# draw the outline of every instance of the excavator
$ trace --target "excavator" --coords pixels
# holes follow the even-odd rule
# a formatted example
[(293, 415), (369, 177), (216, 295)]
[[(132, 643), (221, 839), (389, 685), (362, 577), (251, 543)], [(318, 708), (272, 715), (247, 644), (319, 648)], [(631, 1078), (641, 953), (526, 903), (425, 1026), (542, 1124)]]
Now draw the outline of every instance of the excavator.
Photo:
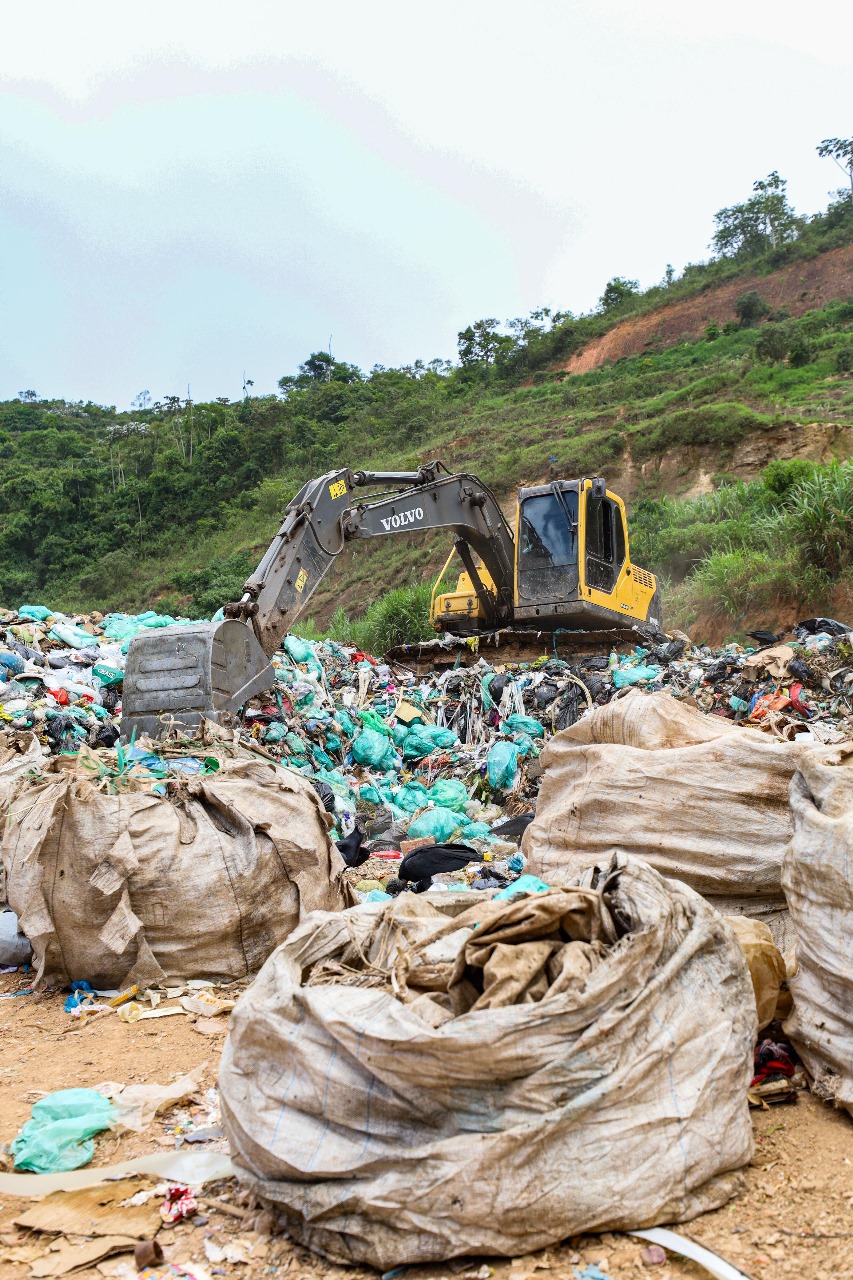
[[(650, 637), (662, 630), (661, 601), (656, 577), (631, 562), (624, 503), (600, 477), (560, 480), (519, 489), (512, 529), (491, 489), (473, 474), (453, 474), (435, 460), (411, 472), (333, 471), (306, 483), (287, 508), (280, 528), (238, 600), (224, 606), (222, 621), (179, 625), (136, 635), (129, 648), (123, 690), (122, 737), (129, 738), (134, 730), (157, 737), (172, 728), (189, 731), (203, 718), (228, 726), (251, 698), (275, 685), (271, 658), (342, 550), (357, 540), (443, 529), (454, 536), (453, 548), (432, 594), (431, 622), (438, 634), (472, 637), (569, 633), (588, 643), (607, 644)], [(438, 591), (455, 554), (464, 566), (453, 591)]]

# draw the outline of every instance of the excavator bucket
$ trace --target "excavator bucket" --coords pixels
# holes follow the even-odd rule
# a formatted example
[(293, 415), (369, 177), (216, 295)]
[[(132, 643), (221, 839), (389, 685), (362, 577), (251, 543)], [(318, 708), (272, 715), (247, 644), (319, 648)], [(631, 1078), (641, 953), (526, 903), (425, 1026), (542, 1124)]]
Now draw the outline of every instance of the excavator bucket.
[(121, 736), (127, 741), (134, 730), (157, 738), (176, 728), (180, 733), (194, 730), (202, 717), (227, 726), (243, 705), (256, 694), (274, 686), (274, 669), (249, 626), (235, 619), (221, 622), (174, 626), (140, 633), (130, 642), (123, 686)]

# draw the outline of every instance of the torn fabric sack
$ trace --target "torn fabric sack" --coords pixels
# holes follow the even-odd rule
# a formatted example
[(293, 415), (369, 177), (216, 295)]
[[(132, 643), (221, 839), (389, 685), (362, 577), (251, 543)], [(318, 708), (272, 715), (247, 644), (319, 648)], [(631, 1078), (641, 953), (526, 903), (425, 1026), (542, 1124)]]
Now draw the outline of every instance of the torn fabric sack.
[(707, 716), (662, 692), (649, 695), (633, 692), (603, 707), (551, 739), (541, 758), (545, 771), (534, 821), (525, 834), (522, 848), (529, 861), (528, 870), (550, 884), (566, 884), (589, 865), (606, 863), (616, 849), (644, 859), (664, 875), (678, 878), (712, 900), (721, 910), (741, 912), (753, 900), (756, 914), (769, 921), (785, 907), (781, 886), (781, 864), (792, 830), (787, 790), (802, 753), (824, 749), (777, 741), (758, 730), (744, 729), (718, 717)]
[(853, 748), (848, 743), (835, 748), (826, 760), (805, 759), (790, 786), (794, 826), (793, 840), (783, 865), (783, 885), (796, 935), (796, 972), (788, 979), (793, 998), (793, 1011), (783, 1026), (813, 1077), (815, 1093), (853, 1113)]
[(20, 789), (9, 811), (2, 847), (10, 902), (33, 948), (38, 980), (64, 986), (82, 978), (101, 988), (198, 977), (233, 979), (255, 972), (304, 915), (314, 909), (341, 910), (352, 901), (340, 877), (344, 864), (329, 839), (325, 814), (314, 789), (298, 774), (256, 760), (223, 760), (219, 772), (189, 778), (177, 793), (164, 799), (141, 791), (110, 795), (65, 767), (59, 758), (46, 780)]
[(579, 1233), (686, 1220), (726, 1202), (740, 1186), (739, 1170), (751, 1159), (752, 1137), (747, 1101), (757, 1021), (746, 959), (717, 912), (683, 884), (668, 883), (650, 867), (623, 857), (577, 886), (500, 901), (482, 895), (469, 907), (454, 894), (410, 895), (333, 915), (317, 911), (275, 952), (235, 1007), (218, 1077), (224, 1123), (240, 1177), (281, 1211), (292, 1237), (338, 1261), (388, 1267), (471, 1254), (517, 1257)]

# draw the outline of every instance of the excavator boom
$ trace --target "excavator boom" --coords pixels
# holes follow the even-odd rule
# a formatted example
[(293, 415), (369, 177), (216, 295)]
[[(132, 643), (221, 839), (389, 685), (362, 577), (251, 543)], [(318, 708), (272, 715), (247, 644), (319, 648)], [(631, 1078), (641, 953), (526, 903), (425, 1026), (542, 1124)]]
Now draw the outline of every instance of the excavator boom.
[[(135, 637), (129, 648), (124, 684), (122, 734), (127, 739), (134, 730), (156, 736), (173, 727), (185, 730), (197, 725), (202, 716), (226, 724), (252, 696), (275, 683), (270, 658), (334, 562), (350, 541), (442, 528), (455, 535), (457, 549), (472, 569), (486, 616), (496, 629), (511, 620), (513, 603), (514, 539), (493, 493), (473, 475), (447, 473), (437, 461), (409, 473), (353, 471), (346, 468), (309, 481), (288, 506), (281, 526), (254, 573), (245, 583), (241, 600), (224, 607), (224, 621), (165, 628)], [(477, 573), (472, 552), (480, 558), (488, 576), (488, 589)], [(360, 490), (382, 486), (381, 491), (361, 496)]]
[(613, 642), (641, 626), (660, 629), (660, 598), (655, 577), (630, 562), (623, 502), (606, 490), (604, 479), (561, 480), (520, 490), (515, 538), (492, 491), (472, 474), (449, 474), (438, 461), (409, 472), (334, 471), (307, 482), (288, 506), (280, 528), (237, 602), (225, 605), (223, 621), (176, 626), (136, 636), (130, 645), (124, 683), (122, 733), (127, 739), (134, 730), (156, 736), (172, 728), (191, 730), (204, 717), (227, 725), (251, 697), (274, 685), (272, 656), (341, 552), (352, 541), (430, 530), (449, 531), (465, 569), (456, 592), (439, 597), (434, 618), (435, 629), (479, 635), (501, 633), (514, 624), (530, 632), (603, 634)]

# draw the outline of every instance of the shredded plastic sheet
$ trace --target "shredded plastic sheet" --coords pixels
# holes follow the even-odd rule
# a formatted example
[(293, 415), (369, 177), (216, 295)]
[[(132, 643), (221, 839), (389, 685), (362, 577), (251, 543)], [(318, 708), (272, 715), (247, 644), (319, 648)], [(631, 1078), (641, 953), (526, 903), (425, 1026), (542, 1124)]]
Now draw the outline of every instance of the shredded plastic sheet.
[(234, 1176), (236, 1171), (229, 1156), (215, 1151), (178, 1151), (153, 1153), (108, 1166), (96, 1166), (53, 1174), (36, 1174), (0, 1173), (0, 1195), (28, 1198), (40, 1198), (55, 1191), (78, 1189), (129, 1176), (135, 1173), (147, 1173), (178, 1183), (196, 1186)]

